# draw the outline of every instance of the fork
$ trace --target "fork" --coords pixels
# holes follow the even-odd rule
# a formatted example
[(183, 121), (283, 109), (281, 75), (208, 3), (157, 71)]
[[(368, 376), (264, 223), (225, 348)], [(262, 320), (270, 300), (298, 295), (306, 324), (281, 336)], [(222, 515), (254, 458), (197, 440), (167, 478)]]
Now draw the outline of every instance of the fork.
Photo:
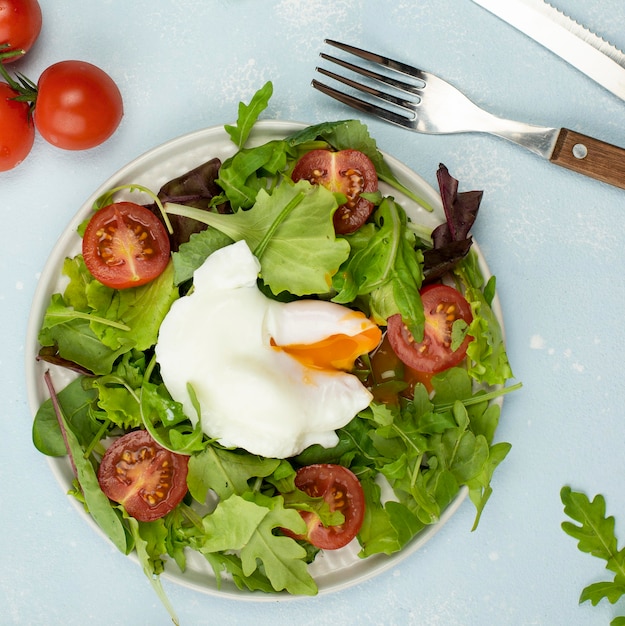
[(367, 82), (360, 82), (321, 67), (315, 68), (319, 73), (369, 96), (370, 100), (358, 98), (314, 79), (312, 83), (314, 88), (357, 110), (419, 133), (442, 134), (473, 132), (488, 133), (508, 140), (524, 147), (555, 164), (625, 190), (625, 149), (565, 128), (553, 128), (533, 125), (496, 116), (478, 106), (451, 84), (431, 73), (393, 59), (326, 38), (326, 44), (366, 61), (370, 67), (358, 65), (322, 52), (321, 58), (367, 79)]

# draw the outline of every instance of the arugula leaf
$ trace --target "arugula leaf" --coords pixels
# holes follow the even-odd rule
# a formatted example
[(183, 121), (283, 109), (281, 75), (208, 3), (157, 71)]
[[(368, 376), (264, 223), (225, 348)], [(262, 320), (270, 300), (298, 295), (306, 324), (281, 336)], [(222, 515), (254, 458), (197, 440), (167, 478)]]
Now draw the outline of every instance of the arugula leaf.
[(284, 508), (282, 498), (278, 496), (271, 498), (257, 494), (248, 493), (244, 496), (234, 495), (219, 502), (215, 511), (203, 518), (204, 535), (193, 537), (195, 548), (203, 554), (235, 550), (240, 554), (243, 575), (247, 577), (254, 574), (262, 563), (265, 574), (276, 591), (285, 590), (293, 594), (312, 595), (317, 594), (317, 586), (308, 571), (305, 560), (306, 550), (291, 538), (274, 534), (274, 529), (287, 528), (296, 533), (301, 534), (305, 533), (305, 523), (297, 511)]
[(277, 459), (271, 459), (224, 449), (216, 446), (207, 446), (203, 451), (192, 456), (189, 461), (188, 476), (187, 480), (190, 492), (196, 501), (205, 502), (208, 490), (211, 489), (223, 500), (234, 494), (241, 495), (249, 490), (249, 481), (253, 478), (265, 478), (271, 475), (282, 462)]
[(163, 447), (173, 452), (187, 455), (203, 450), (205, 446), (204, 437), (200, 422), (193, 426), (183, 410), (182, 404), (172, 399), (170, 394), (163, 384), (155, 384), (144, 380), (139, 393), (139, 409), (141, 421), (152, 437)]
[(140, 563), (145, 574), (163, 605), (169, 613), (173, 623), (177, 626), (179, 621), (172, 605), (164, 591), (160, 577), (164, 569), (163, 562), (161, 556), (165, 551), (165, 541), (164, 527), (161, 520), (148, 523), (142, 523), (127, 515), (124, 510), (124, 514), (134, 541), (134, 546)]
[(203, 555), (212, 567), (215, 575), (218, 587), (221, 585), (221, 570), (228, 572), (236, 586), (240, 589), (246, 589), (252, 591), (261, 591), (267, 593), (271, 593), (275, 591), (271, 583), (263, 573), (257, 569), (250, 575), (246, 575), (243, 570), (240, 555), (221, 552), (210, 552)]
[(220, 170), (219, 176), (216, 182), (223, 190), (225, 195), (234, 211), (250, 208), (254, 204), (258, 192), (262, 189), (267, 190), (271, 187), (266, 177), (272, 177), (278, 174), (286, 167), (288, 146), (284, 140), (274, 140), (253, 148), (244, 148), (240, 150), (232, 157), (224, 162)]
[(264, 86), (255, 93), (248, 106), (242, 102), (239, 103), (238, 112), (237, 126), (227, 125), (224, 128), (238, 148), (242, 148), (245, 144), (251, 131), (261, 112), (267, 108), (270, 99), (273, 93), (273, 86), (269, 80)]
[[(573, 491), (569, 486), (564, 486), (560, 491), (561, 500), (564, 505), (564, 511), (573, 521), (566, 521), (561, 524), (562, 529), (569, 535), (577, 540), (579, 550), (590, 554), (606, 562), (606, 568), (614, 574), (613, 580), (595, 583), (584, 588), (580, 596), (579, 603), (590, 601), (594, 607), (604, 598), (613, 604), (625, 594), (625, 547), (619, 550), (616, 536), (614, 530), (615, 520), (613, 516), (606, 517), (606, 507), (604, 495), (596, 495), (592, 501), (583, 493)], [(625, 617), (613, 619), (612, 625), (622, 622)]]
[(231, 215), (219, 215), (177, 205), (167, 205), (168, 212), (195, 218), (219, 230), (235, 241), (244, 239), (255, 254), (259, 251), (262, 278), (275, 295), (286, 290), (295, 295), (321, 294), (329, 291), (332, 276), (349, 254), (349, 245), (344, 238), (336, 238), (332, 222), (332, 215), (337, 206), (334, 194), (321, 186), (313, 186), (305, 180), (295, 183), (285, 180), (270, 193), (262, 190), (258, 193), (254, 206), (248, 210), (241, 210)]

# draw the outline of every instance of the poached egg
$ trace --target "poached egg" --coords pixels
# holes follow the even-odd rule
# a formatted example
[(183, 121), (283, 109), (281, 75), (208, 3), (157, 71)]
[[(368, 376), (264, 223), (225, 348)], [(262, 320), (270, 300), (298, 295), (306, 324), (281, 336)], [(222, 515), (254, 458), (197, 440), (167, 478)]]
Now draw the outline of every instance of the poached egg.
[(301, 300), (282, 304), (267, 297), (256, 286), (261, 264), (243, 240), (215, 251), (195, 272), (192, 292), (174, 303), (161, 325), (155, 352), (163, 380), (173, 399), (181, 403), (186, 414), (195, 425), (199, 420), (203, 432), (226, 447), (238, 447), (265, 457), (286, 458), (296, 455), (312, 444), (331, 447), (339, 443), (335, 430), (345, 425), (372, 400), (371, 394), (353, 374), (348, 373), (357, 357), (374, 349), (381, 339), (381, 330), (363, 314), (334, 303), (316, 300)]

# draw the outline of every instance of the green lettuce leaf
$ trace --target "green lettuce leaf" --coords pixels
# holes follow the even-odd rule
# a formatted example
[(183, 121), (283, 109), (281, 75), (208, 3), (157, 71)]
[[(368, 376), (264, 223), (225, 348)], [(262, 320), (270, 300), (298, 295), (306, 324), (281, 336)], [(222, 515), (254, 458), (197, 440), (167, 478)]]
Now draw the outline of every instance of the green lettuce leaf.
[(313, 186), (303, 180), (295, 184), (285, 180), (270, 193), (263, 190), (259, 191), (254, 206), (248, 210), (242, 210), (230, 215), (203, 212), (193, 208), (179, 205), (167, 205), (167, 212), (194, 218), (222, 232), (234, 241), (245, 240), (252, 251), (260, 259), (262, 279), (275, 295), (287, 290), (294, 295), (324, 294), (330, 291), (332, 277), (349, 254), (349, 245), (346, 240), (335, 236), (332, 220), (332, 216), (337, 207), (335, 196), (322, 186)]

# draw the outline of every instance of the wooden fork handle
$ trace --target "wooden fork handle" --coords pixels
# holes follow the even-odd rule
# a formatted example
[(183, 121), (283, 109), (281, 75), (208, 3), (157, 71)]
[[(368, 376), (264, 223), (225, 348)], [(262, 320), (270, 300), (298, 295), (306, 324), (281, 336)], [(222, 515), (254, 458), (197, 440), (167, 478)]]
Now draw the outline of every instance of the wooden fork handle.
[(559, 134), (552, 154), (549, 160), (553, 163), (603, 182), (625, 189), (625, 149), (565, 128), (562, 128)]

